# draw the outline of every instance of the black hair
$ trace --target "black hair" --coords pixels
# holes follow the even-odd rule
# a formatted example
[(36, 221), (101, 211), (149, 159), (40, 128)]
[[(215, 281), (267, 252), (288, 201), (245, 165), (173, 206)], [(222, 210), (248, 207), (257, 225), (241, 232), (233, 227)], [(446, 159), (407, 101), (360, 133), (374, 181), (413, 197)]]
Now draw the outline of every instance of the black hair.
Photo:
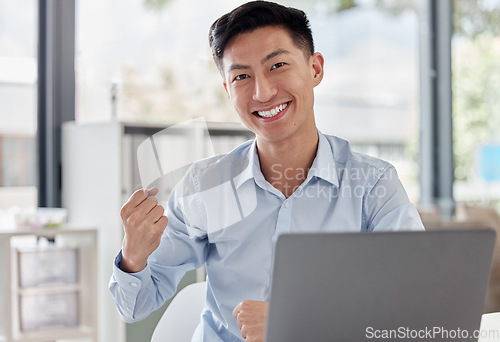
[(226, 46), (232, 38), (242, 33), (250, 32), (258, 28), (270, 26), (276, 26), (281, 27), (289, 33), (295, 45), (304, 50), (305, 56), (314, 54), (314, 44), (309, 21), (306, 15), (303, 11), (271, 2), (265, 1), (253, 1), (242, 5), (230, 12), (222, 16), (213, 23), (209, 31), (209, 41), (214, 60), (221, 73), (223, 74), (222, 65), (223, 54)]

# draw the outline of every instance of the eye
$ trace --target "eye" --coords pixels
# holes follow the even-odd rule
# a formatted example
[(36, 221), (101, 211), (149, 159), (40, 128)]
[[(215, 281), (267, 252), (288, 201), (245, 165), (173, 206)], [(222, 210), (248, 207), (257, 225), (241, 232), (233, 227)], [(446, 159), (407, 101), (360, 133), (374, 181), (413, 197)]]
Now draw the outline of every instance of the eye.
[(247, 78), (250, 76), (247, 74), (239, 74), (241, 75), (237, 75), (234, 79), (235, 80), (242, 80)]
[(284, 62), (280, 62), (275, 64), (271, 67), (271, 70), (279, 68), (283, 66), (284, 65), (286, 64)]

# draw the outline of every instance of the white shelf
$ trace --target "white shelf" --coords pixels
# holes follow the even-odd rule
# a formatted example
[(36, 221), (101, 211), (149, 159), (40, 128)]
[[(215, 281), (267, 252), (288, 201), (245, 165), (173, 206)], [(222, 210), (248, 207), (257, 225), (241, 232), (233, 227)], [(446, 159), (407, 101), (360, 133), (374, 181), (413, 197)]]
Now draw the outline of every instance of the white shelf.
[(13, 339), (12, 342), (41, 342), (59, 340), (69, 340), (74, 339), (78, 340), (85, 339), (90, 339), (95, 341), (95, 330), (93, 327), (85, 326), (80, 326), (76, 327), (61, 327), (56, 329), (52, 329), (42, 330), (36, 332), (22, 333), (18, 336), (18, 339)]
[[(2, 268), (7, 276), (0, 279), (0, 341), (19, 342), (36, 342), (65, 340), (86, 340), (97, 341), (97, 321), (96, 276), (97, 260), (96, 256), (97, 230), (65, 227), (50, 229), (28, 229), (0, 230), (0, 260)], [(78, 248), (78, 261), (77, 265), (78, 273), (77, 282), (68, 284), (58, 283), (51, 285), (28, 287), (21, 287), (19, 279), (18, 248), (31, 247), (41, 237), (54, 239), (53, 249)], [(21, 329), (20, 305), (21, 299), (27, 296), (51, 296), (73, 294), (77, 304), (75, 310), (77, 326), (53, 326), (27, 331)]]
[(82, 290), (82, 288), (79, 283), (75, 284), (59, 285), (49, 286), (44, 286), (24, 288), (17, 288), (13, 289), (15, 296), (20, 295), (44, 295), (57, 293), (78, 292)]

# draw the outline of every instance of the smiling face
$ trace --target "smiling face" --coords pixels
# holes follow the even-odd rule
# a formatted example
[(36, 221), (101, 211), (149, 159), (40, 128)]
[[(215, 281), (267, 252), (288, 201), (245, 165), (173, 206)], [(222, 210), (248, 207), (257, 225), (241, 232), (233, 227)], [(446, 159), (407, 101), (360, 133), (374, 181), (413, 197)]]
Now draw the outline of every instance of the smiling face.
[(264, 140), (268, 142), (282, 142), (292, 139), (307, 138), (311, 133), (314, 140), (316, 132), (313, 110), (314, 97), (313, 88), (320, 83), (323, 75), (323, 57), (318, 52), (310, 56), (295, 44), (287, 31), (280, 27), (268, 26), (234, 36), (225, 47), (222, 62), (224, 77), (224, 86), (231, 102), (245, 126), (256, 134), (258, 144)]

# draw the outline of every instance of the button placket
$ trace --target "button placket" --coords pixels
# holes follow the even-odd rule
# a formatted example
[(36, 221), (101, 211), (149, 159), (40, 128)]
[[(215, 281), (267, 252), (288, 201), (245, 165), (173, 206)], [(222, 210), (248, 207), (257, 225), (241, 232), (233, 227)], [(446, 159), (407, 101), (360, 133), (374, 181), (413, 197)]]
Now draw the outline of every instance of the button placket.
[(293, 205), (292, 200), (288, 199), (286, 199), (282, 204), (279, 210), (276, 226), (275, 235), (275, 240), (276, 240), (278, 236), (284, 233), (289, 233), (290, 231), (291, 222), (291, 218), (292, 210), (291, 212), (292, 203)]

